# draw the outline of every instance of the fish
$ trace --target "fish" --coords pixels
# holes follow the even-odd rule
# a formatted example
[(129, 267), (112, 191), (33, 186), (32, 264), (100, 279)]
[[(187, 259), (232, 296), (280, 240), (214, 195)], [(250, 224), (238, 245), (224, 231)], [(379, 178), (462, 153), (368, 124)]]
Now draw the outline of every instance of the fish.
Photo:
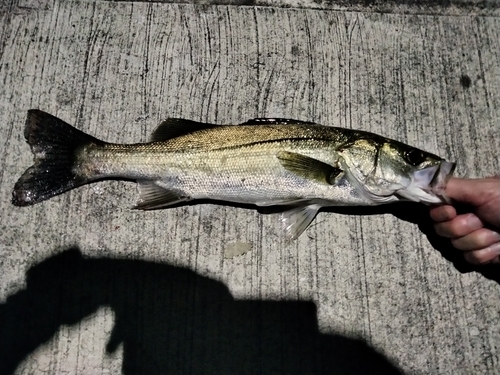
[(189, 201), (205, 199), (264, 207), (282, 206), (281, 221), (286, 237), (291, 240), (298, 238), (312, 222), (321, 208), (336, 206), (372, 206), (401, 201), (411, 201), (431, 205), (449, 202), (444, 190), (455, 169), (455, 163), (398, 141), (365, 131), (328, 126), (298, 120), (277, 118), (257, 118), (238, 125), (217, 125), (176, 118), (168, 118), (155, 129), (147, 143), (124, 144), (108, 143), (83, 132), (54, 116), (38, 109), (28, 110), (24, 134), (34, 156), (34, 163), (18, 180), (13, 189), (12, 203), (17, 206), (30, 206), (88, 183), (108, 179), (135, 180), (138, 185), (138, 199), (134, 208), (144, 210), (160, 209), (178, 205)]

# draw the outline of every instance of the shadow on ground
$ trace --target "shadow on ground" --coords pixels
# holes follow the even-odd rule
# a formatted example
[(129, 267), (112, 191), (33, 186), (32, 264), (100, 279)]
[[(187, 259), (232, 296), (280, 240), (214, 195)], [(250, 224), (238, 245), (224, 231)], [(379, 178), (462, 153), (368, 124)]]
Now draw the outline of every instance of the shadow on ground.
[[(400, 219), (417, 225), (419, 230), (424, 233), (432, 246), (461, 273), (478, 272), (488, 279), (495, 281), (500, 285), (500, 268), (497, 264), (487, 265), (473, 265), (467, 262), (463, 256), (463, 252), (454, 248), (451, 244), (450, 240), (437, 235), (434, 229), (434, 223), (430, 217), (429, 212), (429, 207), (420, 203), (402, 201), (390, 204), (375, 206), (332, 207), (322, 208), (322, 212), (328, 212), (332, 214), (357, 215), (374, 215), (391, 214)], [(285, 210), (288, 206), (270, 206), (268, 207), (258, 207), (257, 210), (262, 214), (275, 214)], [(238, 204), (225, 202), (224, 205), (227, 206), (249, 209), (255, 209), (255, 206), (242, 204)], [(186, 203), (189, 205), (193, 205), (202, 203), (221, 204), (220, 202), (209, 200), (201, 200)], [(464, 213), (471, 212), (470, 207), (455, 206), (459, 214)], [(308, 235), (306, 231), (303, 235)]]
[[(463, 273), (474, 272), (478, 272), (488, 279), (493, 280), (500, 284), (500, 267), (497, 265), (485, 265), (479, 266), (468, 263), (463, 257), (463, 253), (452, 246), (450, 240), (437, 235), (434, 229), (434, 224), (429, 215), (429, 207), (422, 204), (410, 202), (402, 202), (389, 205), (384, 205), (372, 207), (363, 207), (333, 208), (328, 210), (328, 212), (352, 215), (362, 215), (391, 214), (400, 219), (418, 225), (419, 230), (425, 234), (430, 243), (446, 260), (450, 261), (459, 272)], [(459, 212), (471, 212), (466, 207), (462, 208), (458, 207)]]
[(0, 305), (0, 374), (11, 374), (25, 357), (53, 336), (61, 325), (76, 323), (103, 306), (110, 306), (115, 313), (116, 321), (106, 349), (110, 353), (123, 343), (123, 374), (212, 374), (258, 374), (300, 373), (371, 374), (401, 374), (386, 358), (362, 341), (337, 335), (322, 335), (318, 330), (315, 304), (307, 301), (258, 301), (233, 299), (225, 285), (209, 278), (200, 276), (190, 270), (146, 261), (99, 258), (84, 258), (76, 247), (62, 252), (31, 268), (27, 275), (27, 288), (9, 297), (5, 303)]
[[(333, 214), (356, 215), (374, 215), (391, 214), (399, 219), (416, 224), (421, 232), (424, 233), (432, 246), (461, 273), (478, 272), (488, 279), (495, 281), (500, 285), (500, 268), (497, 264), (489, 265), (473, 265), (467, 262), (463, 256), (463, 252), (456, 249), (452, 246), (450, 240), (437, 235), (434, 229), (434, 223), (430, 217), (429, 212), (429, 207), (420, 203), (400, 201), (395, 203), (373, 206), (333, 207), (326, 207), (321, 210)], [(222, 204), (226, 206), (253, 210), (257, 207), (250, 205), (227, 202), (222, 203), (218, 201), (210, 200), (198, 200), (186, 203), (182, 203), (177, 206), (204, 204)], [(268, 206), (256, 208), (262, 214), (277, 214), (293, 206)], [(459, 214), (472, 211), (469, 207), (455, 206)], [(303, 235), (308, 235), (306, 231)]]

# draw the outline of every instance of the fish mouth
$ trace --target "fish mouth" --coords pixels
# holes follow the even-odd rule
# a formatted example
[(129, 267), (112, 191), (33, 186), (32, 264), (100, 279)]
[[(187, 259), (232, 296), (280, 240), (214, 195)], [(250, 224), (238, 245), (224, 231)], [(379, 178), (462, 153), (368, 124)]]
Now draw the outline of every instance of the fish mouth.
[(445, 191), (447, 183), (452, 176), (456, 166), (454, 162), (443, 161), (436, 165), (419, 170), (413, 173), (411, 183), (405, 188), (397, 192), (398, 195), (411, 201), (419, 202), (427, 204), (431, 204), (450, 203), (450, 199), (446, 196)]

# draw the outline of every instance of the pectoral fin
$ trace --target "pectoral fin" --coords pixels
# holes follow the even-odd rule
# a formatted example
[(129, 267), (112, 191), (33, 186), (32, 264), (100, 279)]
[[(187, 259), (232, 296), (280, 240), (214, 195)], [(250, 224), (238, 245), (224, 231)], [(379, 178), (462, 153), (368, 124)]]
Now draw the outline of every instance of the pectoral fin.
[(289, 240), (294, 240), (298, 238), (307, 228), (313, 220), (317, 214), (321, 206), (317, 204), (312, 204), (307, 206), (301, 206), (281, 213), (281, 221), (284, 229)]
[(144, 210), (149, 210), (167, 207), (190, 200), (189, 197), (182, 195), (181, 191), (169, 190), (157, 185), (154, 181), (139, 181), (138, 184), (139, 194), (139, 198), (134, 208)]
[(339, 168), (325, 163), (313, 158), (296, 153), (286, 151), (282, 151), (277, 154), (277, 156), (283, 167), (301, 177), (311, 180), (332, 185), (334, 184), (335, 178), (343, 171)]

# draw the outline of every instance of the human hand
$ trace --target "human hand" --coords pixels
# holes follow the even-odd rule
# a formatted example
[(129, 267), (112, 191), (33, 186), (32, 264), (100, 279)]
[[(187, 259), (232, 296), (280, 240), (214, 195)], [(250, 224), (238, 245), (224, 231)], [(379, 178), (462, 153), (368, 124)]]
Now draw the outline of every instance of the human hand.
[(467, 179), (451, 178), (446, 187), (446, 194), (456, 203), (469, 205), (470, 212), (458, 215), (454, 205), (444, 205), (431, 208), (430, 215), (435, 222), (435, 229), (437, 234), (451, 239), (451, 243), (455, 248), (464, 252), (465, 259), (472, 264), (482, 264), (493, 263), (500, 264), (500, 178)]

